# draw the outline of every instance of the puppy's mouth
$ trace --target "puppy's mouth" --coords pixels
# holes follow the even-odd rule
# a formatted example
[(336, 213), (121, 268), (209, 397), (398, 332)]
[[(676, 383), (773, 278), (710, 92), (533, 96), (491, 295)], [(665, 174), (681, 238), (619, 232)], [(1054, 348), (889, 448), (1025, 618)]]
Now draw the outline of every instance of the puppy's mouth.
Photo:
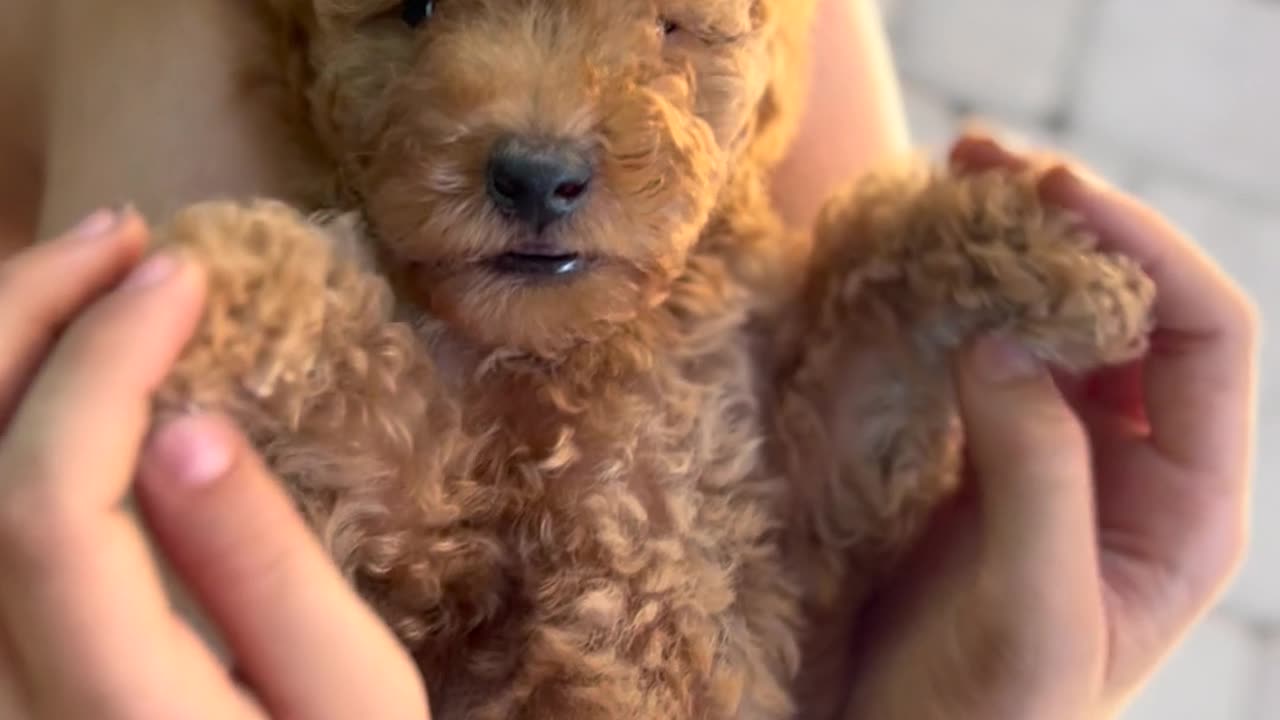
[(491, 260), (492, 267), (500, 273), (535, 278), (561, 278), (575, 275), (584, 270), (587, 264), (585, 259), (581, 254), (573, 253), (508, 252), (497, 256)]

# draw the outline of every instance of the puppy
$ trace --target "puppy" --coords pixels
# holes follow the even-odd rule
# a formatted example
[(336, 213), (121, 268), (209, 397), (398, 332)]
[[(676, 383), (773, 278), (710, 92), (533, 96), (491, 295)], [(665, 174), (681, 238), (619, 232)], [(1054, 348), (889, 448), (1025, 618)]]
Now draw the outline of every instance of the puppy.
[(212, 291), (201, 329), (157, 401), (161, 411), (197, 407), (230, 413), (248, 431), (348, 578), (396, 631), (423, 669), (436, 718), (782, 719), (805, 709), (817, 717), (841, 715), (844, 662), (858, 605), (956, 482), (960, 439), (945, 364), (950, 352), (979, 333), (1005, 332), (1056, 364), (1075, 370), (1131, 359), (1144, 350), (1153, 287), (1133, 263), (1097, 251), (1069, 219), (1039, 204), (1031, 177), (990, 174), (961, 178), (922, 169), (894, 169), (834, 197), (813, 236), (789, 234), (771, 211), (765, 187), (794, 125), (811, 0), (265, 0), (281, 51), (266, 59), (310, 164), (292, 203), (208, 204), (185, 210), (162, 232), (160, 245), (205, 265)]

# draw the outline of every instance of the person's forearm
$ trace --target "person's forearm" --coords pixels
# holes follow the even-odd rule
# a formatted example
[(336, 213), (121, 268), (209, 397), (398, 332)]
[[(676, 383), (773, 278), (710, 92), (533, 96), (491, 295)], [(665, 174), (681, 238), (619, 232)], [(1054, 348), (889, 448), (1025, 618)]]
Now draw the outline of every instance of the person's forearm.
[(872, 0), (820, 0), (813, 36), (811, 85), (805, 115), (789, 157), (778, 170), (774, 184), (776, 204), (788, 222), (797, 227), (810, 227), (823, 202), (835, 189), (882, 160), (905, 152), (910, 145), (901, 99), (878, 7)]
[(259, 120), (246, 111), (238, 63), (258, 52), (262, 39), (245, 14), (250, 4), (210, 0), (59, 0), (54, 11), (48, 97), (45, 191), (39, 223), (41, 236), (49, 236), (88, 210), (106, 204), (132, 202), (150, 217), (162, 217), (186, 203), (215, 196), (242, 195), (274, 191), (276, 167), (271, 145), (262, 128), (245, 129)]

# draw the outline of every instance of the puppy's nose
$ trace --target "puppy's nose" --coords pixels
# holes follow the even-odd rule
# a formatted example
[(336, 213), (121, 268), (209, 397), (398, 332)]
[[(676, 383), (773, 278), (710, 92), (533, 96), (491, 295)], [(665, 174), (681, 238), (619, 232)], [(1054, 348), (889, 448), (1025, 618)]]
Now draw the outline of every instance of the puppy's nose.
[(561, 145), (534, 146), (515, 139), (506, 139), (497, 143), (493, 149), (487, 172), (488, 194), (497, 206), (541, 231), (554, 222), (569, 215), (582, 204), (593, 176), (591, 165), (582, 154)]

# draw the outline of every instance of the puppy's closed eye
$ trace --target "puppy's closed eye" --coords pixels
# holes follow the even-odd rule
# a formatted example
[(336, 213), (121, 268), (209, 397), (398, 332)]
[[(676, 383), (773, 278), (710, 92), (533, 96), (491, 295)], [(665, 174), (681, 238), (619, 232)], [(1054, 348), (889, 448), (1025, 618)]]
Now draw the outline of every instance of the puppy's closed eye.
[(706, 22), (700, 22), (696, 20), (678, 20), (668, 16), (658, 18), (657, 27), (661, 36), (666, 40), (684, 42), (692, 41), (705, 46), (720, 46), (734, 44), (746, 38), (747, 32), (729, 32), (716, 25)]

